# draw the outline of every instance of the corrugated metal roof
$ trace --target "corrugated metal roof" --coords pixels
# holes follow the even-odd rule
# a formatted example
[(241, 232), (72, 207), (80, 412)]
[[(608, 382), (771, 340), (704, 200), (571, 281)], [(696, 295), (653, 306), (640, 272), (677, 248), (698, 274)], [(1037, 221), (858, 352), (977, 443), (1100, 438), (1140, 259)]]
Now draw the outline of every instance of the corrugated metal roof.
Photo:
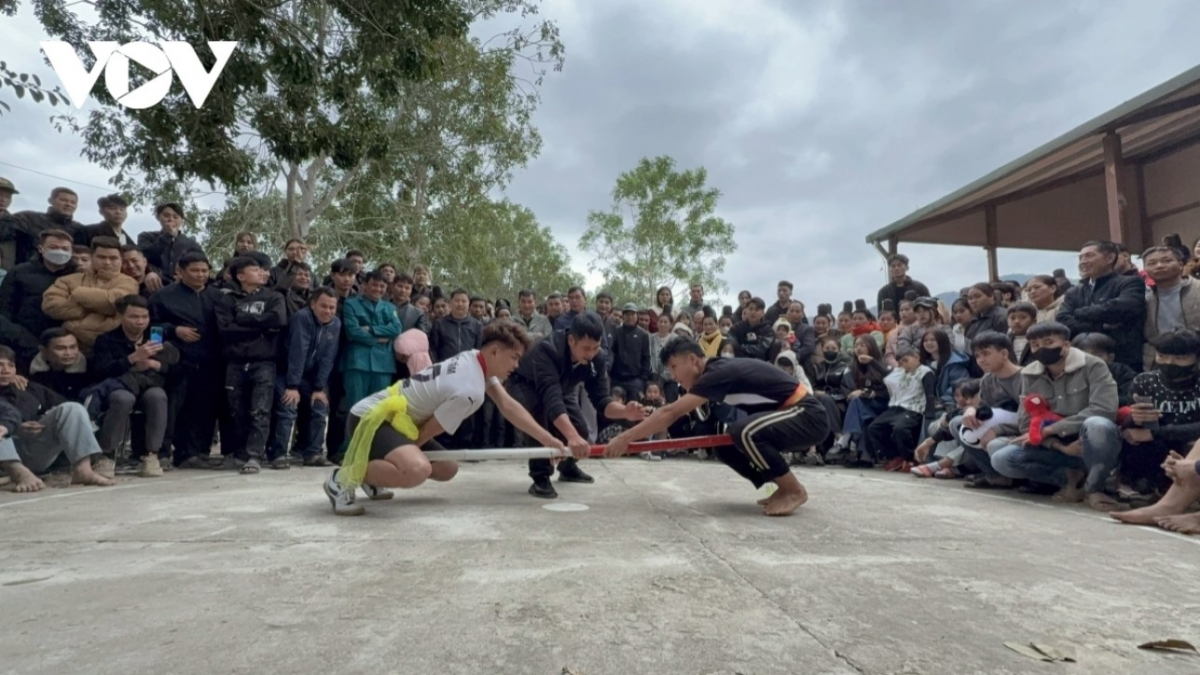
[[(952, 215), (965, 213), (982, 207), (993, 200), (1058, 181), (1104, 169), (1103, 138), (1108, 131), (1118, 131), (1122, 141), (1122, 155), (1130, 161), (1200, 135), (1200, 66), (1197, 66), (1087, 122), (937, 201), (867, 236), (867, 243), (883, 242), (894, 236), (902, 238), (905, 231)], [(1162, 106), (1169, 110), (1173, 103), (1182, 109), (1149, 119), (1141, 119), (1146, 113)]]

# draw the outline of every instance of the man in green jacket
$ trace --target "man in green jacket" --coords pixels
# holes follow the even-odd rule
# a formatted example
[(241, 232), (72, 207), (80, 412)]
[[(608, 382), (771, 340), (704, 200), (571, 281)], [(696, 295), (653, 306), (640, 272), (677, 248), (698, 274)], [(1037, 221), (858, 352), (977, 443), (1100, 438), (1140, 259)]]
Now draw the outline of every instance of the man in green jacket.
[(382, 272), (374, 271), (366, 275), (361, 295), (349, 299), (345, 302), (343, 321), (347, 342), (343, 365), (346, 399), (351, 405), (390, 385), (397, 368), (392, 345), (394, 340), (403, 330), (394, 305), (384, 298), (388, 285)]

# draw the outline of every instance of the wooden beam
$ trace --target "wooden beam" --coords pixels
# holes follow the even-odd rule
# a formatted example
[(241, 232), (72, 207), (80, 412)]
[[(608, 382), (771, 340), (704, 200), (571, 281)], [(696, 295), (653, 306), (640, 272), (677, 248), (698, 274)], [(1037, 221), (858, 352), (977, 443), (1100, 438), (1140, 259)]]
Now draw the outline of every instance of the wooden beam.
[(1140, 110), (1115, 121), (1106, 127), (1106, 131), (1116, 131), (1122, 127), (1151, 120), (1200, 106), (1200, 93), (1164, 103)]
[(1138, 209), (1138, 221), (1141, 237), (1141, 250), (1145, 250), (1154, 245), (1153, 238), (1153, 224), (1147, 212), (1145, 197), (1145, 185), (1144, 164), (1139, 164), (1135, 166), (1136, 184), (1135, 190), (1136, 190)]
[(1118, 134), (1110, 132), (1103, 137), (1104, 162), (1104, 170), (1109, 237), (1112, 242), (1124, 244), (1128, 239), (1125, 235), (1125, 221), (1122, 204), (1122, 168), (1121, 140)]
[(888, 255), (895, 255), (898, 251), (898, 246), (899, 240), (898, 236), (894, 235), (888, 238)]
[(999, 280), (997, 255), (998, 233), (997, 208), (994, 204), (990, 204), (985, 207), (986, 248), (989, 281), (995, 282)]

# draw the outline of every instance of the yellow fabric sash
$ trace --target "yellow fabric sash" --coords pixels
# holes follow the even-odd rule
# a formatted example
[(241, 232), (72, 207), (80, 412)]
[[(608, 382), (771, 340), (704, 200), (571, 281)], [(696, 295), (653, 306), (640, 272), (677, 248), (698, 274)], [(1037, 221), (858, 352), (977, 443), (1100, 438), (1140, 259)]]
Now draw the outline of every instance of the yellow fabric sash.
[(400, 391), (403, 380), (389, 387), (387, 396), (360, 418), (350, 441), (337, 477), (338, 484), (347, 489), (355, 489), (363, 483), (370, 459), (371, 446), (376, 432), (386, 422), (407, 438), (414, 441), (419, 437), (420, 430), (407, 412), (407, 400)]
[(711, 334), (705, 333), (700, 336), (699, 343), (707, 358), (717, 358), (719, 355), (719, 351), (723, 336), (718, 330)]

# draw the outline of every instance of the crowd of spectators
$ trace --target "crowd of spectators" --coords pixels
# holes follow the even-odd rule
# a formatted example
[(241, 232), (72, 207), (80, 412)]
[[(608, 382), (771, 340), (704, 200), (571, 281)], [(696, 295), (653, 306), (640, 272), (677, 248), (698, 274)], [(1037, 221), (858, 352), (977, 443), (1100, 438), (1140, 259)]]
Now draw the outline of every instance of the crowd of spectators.
[[(1185, 512), (1200, 492), (1192, 447), (1200, 437), (1200, 343), (1196, 253), (1173, 238), (1142, 253), (1143, 271), (1120, 244), (1088, 241), (1079, 250), (1079, 282), (1072, 284), (1061, 270), (1018, 283), (984, 281), (963, 289), (948, 306), (910, 275), (908, 258), (894, 253), (888, 260), (889, 279), (870, 307), (864, 299), (820, 305), (811, 316), (791, 281), (779, 281), (772, 302), (742, 290), (735, 305), (715, 308), (697, 283), (678, 304), (670, 288), (660, 288), (651, 302), (617, 305), (607, 292), (589, 301), (583, 288), (492, 301), (460, 288), (445, 292), (422, 265), (405, 271), (385, 263), (366, 271), (366, 255), (351, 250), (323, 271), (311, 268), (304, 241), (287, 241), (281, 261), (264, 256), (253, 233), (241, 233), (228, 257), (216, 266), (181, 228), (185, 213), (177, 203), (154, 208), (161, 229), (132, 237), (124, 229), (129, 204), (118, 194), (98, 199), (100, 221), (87, 226), (75, 221), (78, 195), (56, 187), (45, 210), (8, 211), (17, 189), (0, 178), (0, 242), (11, 242), (16, 255), (0, 283), (0, 461), (17, 492), (42, 489), (41, 475), (62, 465), (77, 483), (104, 485), (118, 472), (153, 477), (176, 468), (258, 471), (337, 463), (345, 445), (345, 418), (351, 405), (400, 378), (475, 347), (489, 321), (518, 321), (537, 340), (567, 330), (577, 314), (595, 311), (606, 325), (599, 362), (619, 398), (657, 408), (681, 395), (657, 356), (669, 340), (695, 340), (709, 358), (751, 358), (774, 363), (808, 385), (823, 404), (834, 431), (820, 446), (795, 449), (794, 462), (906, 472), (918, 477), (962, 480), (971, 489), (1019, 489), (1112, 512), (1151, 504), (1121, 518), (1190, 532), (1200, 528)], [(514, 446), (514, 432), (489, 405), (445, 441), (451, 448)], [(707, 410), (678, 423), (671, 435), (718, 433), (736, 412)], [(611, 436), (619, 425), (591, 409), (582, 401), (593, 440)]]

